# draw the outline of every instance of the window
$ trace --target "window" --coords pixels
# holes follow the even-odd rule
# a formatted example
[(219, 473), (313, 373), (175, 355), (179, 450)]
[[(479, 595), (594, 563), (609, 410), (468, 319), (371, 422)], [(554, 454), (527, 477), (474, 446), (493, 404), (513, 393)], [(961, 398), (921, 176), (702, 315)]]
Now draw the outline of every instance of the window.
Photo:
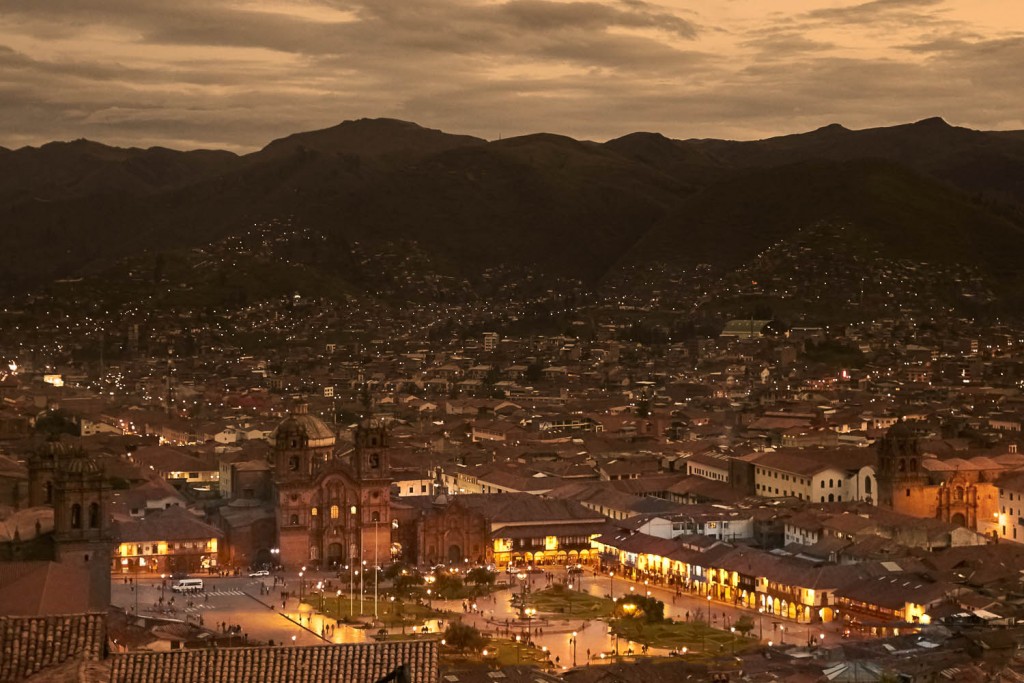
[(299, 519), (297, 514), (292, 514), (290, 517), (290, 525), (294, 526), (299, 524)]
[(421, 486), (421, 493), (426, 493), (427, 491), (427, 485), (423, 484)]
[(80, 529), (82, 526), (82, 509), (80, 504), (76, 503), (71, 506), (71, 513), (70, 524), (72, 529)]
[(318, 508), (314, 506), (314, 507), (311, 508), (311, 516), (313, 517), (317, 517), (318, 515)]
[(330, 508), (330, 519), (338, 519), (340, 515), (340, 509), (338, 505), (332, 505)]
[(376, 511), (373, 511), (371, 515), (371, 521), (374, 522), (379, 522), (380, 520), (380, 513)]
[(100, 507), (98, 503), (94, 502), (89, 505), (89, 527), (95, 529), (100, 528)]
[(822, 489), (826, 488), (825, 487), (825, 482), (823, 479), (820, 483)]
[(911, 495), (911, 489), (907, 488), (909, 489), (906, 489), (906, 497), (910, 497)]
[(288, 466), (289, 470), (293, 471), (297, 471), (299, 468), (299, 459), (296, 455), (289, 458)]

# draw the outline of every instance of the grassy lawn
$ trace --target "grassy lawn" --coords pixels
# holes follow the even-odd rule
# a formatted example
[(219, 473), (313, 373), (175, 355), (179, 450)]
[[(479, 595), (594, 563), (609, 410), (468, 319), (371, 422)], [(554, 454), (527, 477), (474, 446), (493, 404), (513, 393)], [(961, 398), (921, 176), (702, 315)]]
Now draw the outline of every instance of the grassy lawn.
[(611, 616), (614, 603), (610, 599), (594, 596), (576, 591), (563, 589), (562, 590), (549, 588), (531, 593), (527, 600), (527, 606), (534, 608), (541, 614), (554, 614), (562, 616), (588, 619)]
[[(414, 601), (394, 601), (381, 599), (378, 603), (378, 611), (379, 619), (387, 626), (401, 626), (403, 622), (409, 626), (421, 624), (426, 620), (437, 618), (446, 619), (447, 615), (440, 613)], [(357, 596), (351, 603), (352, 611), (350, 611), (350, 599), (344, 595), (340, 599), (332, 596), (324, 599), (323, 606), (323, 613), (340, 621), (351, 622), (359, 621), (359, 600)], [(372, 597), (363, 601), (363, 616), (373, 616), (373, 602)], [(308, 601), (315, 609), (319, 609), (320, 603), (319, 598)]]
[(704, 653), (715, 656), (722, 654), (738, 653), (757, 646), (756, 640), (742, 637), (738, 634), (711, 628), (701, 622), (645, 623), (638, 619), (618, 619), (612, 622), (612, 627), (619, 637), (646, 644), (652, 647), (672, 649), (687, 647), (688, 651), (697, 654)]

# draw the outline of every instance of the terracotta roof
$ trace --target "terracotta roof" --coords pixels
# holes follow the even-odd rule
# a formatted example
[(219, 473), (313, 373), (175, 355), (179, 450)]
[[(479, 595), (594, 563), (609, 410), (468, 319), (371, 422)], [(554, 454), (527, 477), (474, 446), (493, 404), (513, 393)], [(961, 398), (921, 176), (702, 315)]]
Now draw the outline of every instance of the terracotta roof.
[(374, 683), (401, 665), (408, 665), (410, 683), (435, 683), (438, 679), (438, 642), (434, 640), (419, 640), (295, 647), (285, 646), (185, 650), (162, 652), (115, 655), (112, 659), (111, 683), (318, 683), (323, 682)]
[(149, 511), (143, 518), (115, 522), (113, 534), (119, 543), (163, 540), (170, 541), (205, 539), (223, 537), (223, 531), (204, 522), (191, 513), (180, 507), (173, 506), (166, 509)]
[(37, 673), (50, 667), (54, 667), (70, 659), (79, 658), (96, 661), (102, 657), (106, 641), (106, 614), (70, 614), (57, 616), (37, 617), (0, 617), (0, 683), (22, 681)]
[(89, 573), (85, 569), (66, 564), (44, 561), (0, 563), (0, 611), (6, 616), (40, 616), (65, 614), (69, 612), (87, 612), (90, 604)]

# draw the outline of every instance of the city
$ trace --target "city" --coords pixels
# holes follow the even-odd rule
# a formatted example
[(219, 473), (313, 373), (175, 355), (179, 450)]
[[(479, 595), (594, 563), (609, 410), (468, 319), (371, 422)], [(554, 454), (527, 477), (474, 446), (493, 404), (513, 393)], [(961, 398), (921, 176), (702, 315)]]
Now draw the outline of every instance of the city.
[(1024, 121), (1024, 4), (997, 0), (444, 0), (18, 1), (0, 2), (0, 683), (1018, 683), (1024, 676)]

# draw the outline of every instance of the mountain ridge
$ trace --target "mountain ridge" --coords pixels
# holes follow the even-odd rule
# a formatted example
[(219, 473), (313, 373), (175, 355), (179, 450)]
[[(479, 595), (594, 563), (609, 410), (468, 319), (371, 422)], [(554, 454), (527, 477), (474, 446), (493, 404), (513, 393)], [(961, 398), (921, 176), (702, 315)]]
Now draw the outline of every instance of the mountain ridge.
[(928, 261), (944, 256), (934, 245), (946, 244), (960, 257), (987, 269), (997, 278), (1008, 278), (1007, 256), (1024, 248), (1024, 131), (986, 132), (957, 127), (935, 117), (899, 126), (852, 130), (835, 123), (807, 132), (755, 141), (675, 140), (655, 132), (635, 132), (601, 143), (545, 132), (492, 141), (445, 132), (394, 119), (360, 119), (279, 138), (248, 155), (210, 150), (175, 151), (164, 148), (117, 148), (86, 140), (0, 151), (1, 280), (11, 291), (102, 268), (122, 258), (145, 252), (202, 246), (259, 222), (289, 216), (337, 245), (388, 238), (411, 240), (426, 247), (449, 268), (466, 272), (501, 263), (539, 268), (553, 276), (598, 281), (623, 264), (671, 258), (733, 265), (772, 240), (820, 220), (852, 221), (861, 231), (901, 256)]

